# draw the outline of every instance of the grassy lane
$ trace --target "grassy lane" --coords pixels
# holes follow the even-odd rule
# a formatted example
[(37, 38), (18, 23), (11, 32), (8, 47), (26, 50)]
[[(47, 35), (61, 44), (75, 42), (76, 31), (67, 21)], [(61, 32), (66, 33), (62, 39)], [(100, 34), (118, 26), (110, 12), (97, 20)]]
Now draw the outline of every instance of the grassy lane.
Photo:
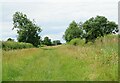
[(98, 43), (94, 45), (74, 46), (68, 45), (64, 45), (56, 47), (51, 47), (35, 48), (19, 50), (9, 51), (3, 51), (3, 80), (27, 80), (36, 80), (34, 81), (41, 80), (82, 80), (80, 81), (89, 80), (113, 80), (117, 80), (118, 74), (118, 55), (117, 57), (118, 51), (118, 46), (116, 38), (112, 38), (110, 41), (106, 40), (102, 43), (101, 44), (98, 40)]
[[(42, 52), (42, 56), (45, 56), (43, 57), (40, 56), (38, 60), (37, 58), (32, 64), (29, 65), (31, 66), (26, 67), (26, 69), (24, 71), (23, 76), (20, 77), (16, 80), (21, 80), (19, 79), (26, 80), (76, 80), (74, 79), (79, 80), (81, 78), (84, 73), (85, 72), (78, 71), (81, 70), (86, 71), (90, 70), (86, 68), (85, 70), (84, 66), (82, 69), (82, 65), (86, 64), (84, 63), (86, 62), (81, 62), (78, 60), (77, 60), (74, 58), (68, 56), (64, 56), (60, 53), (59, 53), (57, 49), (55, 49), (51, 48), (53, 49), (48, 48), (50, 49), (46, 48), (48, 49), (43, 49), (44, 51)], [(79, 72), (76, 72), (77, 71)]]

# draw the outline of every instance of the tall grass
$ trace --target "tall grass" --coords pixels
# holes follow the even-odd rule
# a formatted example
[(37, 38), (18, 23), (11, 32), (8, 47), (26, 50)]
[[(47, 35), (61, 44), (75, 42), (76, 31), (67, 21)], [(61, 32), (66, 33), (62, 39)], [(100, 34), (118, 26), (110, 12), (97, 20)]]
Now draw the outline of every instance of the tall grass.
[(29, 43), (18, 42), (10, 41), (6, 41), (4, 42), (3, 40), (2, 44), (2, 48), (3, 50), (7, 50), (18, 49), (29, 48), (33, 47), (33, 45)]
[(80, 45), (76, 46), (72, 45), (64, 45), (56, 47), (48, 47), (36, 48), (17, 50), (7, 51), (3, 51), (3, 76), (3, 80), (7, 80), (28, 81), (43, 81), (47, 80), (52, 81), (61, 81), (59, 80), (66, 81), (91, 81), (117, 81), (118, 75), (118, 40), (117, 36), (112, 36), (114, 37), (105, 37), (103, 38), (103, 42), (101, 42), (101, 39), (97, 39), (95, 44), (87, 44), (82, 46)]

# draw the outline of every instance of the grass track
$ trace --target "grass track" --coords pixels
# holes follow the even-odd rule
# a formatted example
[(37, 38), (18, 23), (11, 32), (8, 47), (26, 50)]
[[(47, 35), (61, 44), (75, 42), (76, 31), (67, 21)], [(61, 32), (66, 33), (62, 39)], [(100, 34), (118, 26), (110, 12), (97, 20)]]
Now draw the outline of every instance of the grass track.
[(26, 81), (30, 80), (34, 81), (45, 80), (52, 80), (56, 81), (61, 80), (76, 80), (87, 81), (91, 80), (91, 81), (95, 80), (97, 81), (101, 80), (105, 81), (109, 80), (118, 80), (118, 71), (118, 49), (117, 38), (111, 38), (111, 36), (109, 40), (109, 37), (106, 41), (106, 38), (102, 44), (98, 39), (97, 44), (93, 45), (75, 46), (68, 45), (64, 45), (56, 47), (50, 47), (36, 48), (17, 50), (7, 51), (3, 51), (3, 80), (13, 80)]

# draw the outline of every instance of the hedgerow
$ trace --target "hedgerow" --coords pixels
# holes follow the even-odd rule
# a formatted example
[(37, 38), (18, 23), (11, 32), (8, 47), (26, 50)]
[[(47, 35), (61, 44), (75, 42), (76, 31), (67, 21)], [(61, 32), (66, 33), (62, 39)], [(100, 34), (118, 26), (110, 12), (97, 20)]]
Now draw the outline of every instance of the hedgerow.
[(5, 50), (10, 50), (17, 49), (30, 48), (34, 47), (32, 44), (28, 43), (19, 42), (9, 41), (2, 41), (2, 49)]

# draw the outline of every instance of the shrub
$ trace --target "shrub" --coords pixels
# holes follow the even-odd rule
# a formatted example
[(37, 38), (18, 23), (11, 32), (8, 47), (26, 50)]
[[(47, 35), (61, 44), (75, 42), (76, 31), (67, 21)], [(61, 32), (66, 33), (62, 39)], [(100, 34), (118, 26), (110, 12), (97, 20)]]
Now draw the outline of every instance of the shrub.
[(29, 48), (33, 47), (33, 45), (29, 43), (18, 42), (10, 41), (3, 41), (2, 44), (2, 49), (5, 50), (9, 50), (18, 49)]
[(54, 45), (61, 45), (62, 43), (61, 44), (60, 40), (55, 40), (51, 43)]
[(79, 45), (84, 45), (84, 40), (83, 40), (79, 38), (74, 38), (76, 39), (72, 39), (69, 43), (71, 45), (76, 45), (74, 46)]

